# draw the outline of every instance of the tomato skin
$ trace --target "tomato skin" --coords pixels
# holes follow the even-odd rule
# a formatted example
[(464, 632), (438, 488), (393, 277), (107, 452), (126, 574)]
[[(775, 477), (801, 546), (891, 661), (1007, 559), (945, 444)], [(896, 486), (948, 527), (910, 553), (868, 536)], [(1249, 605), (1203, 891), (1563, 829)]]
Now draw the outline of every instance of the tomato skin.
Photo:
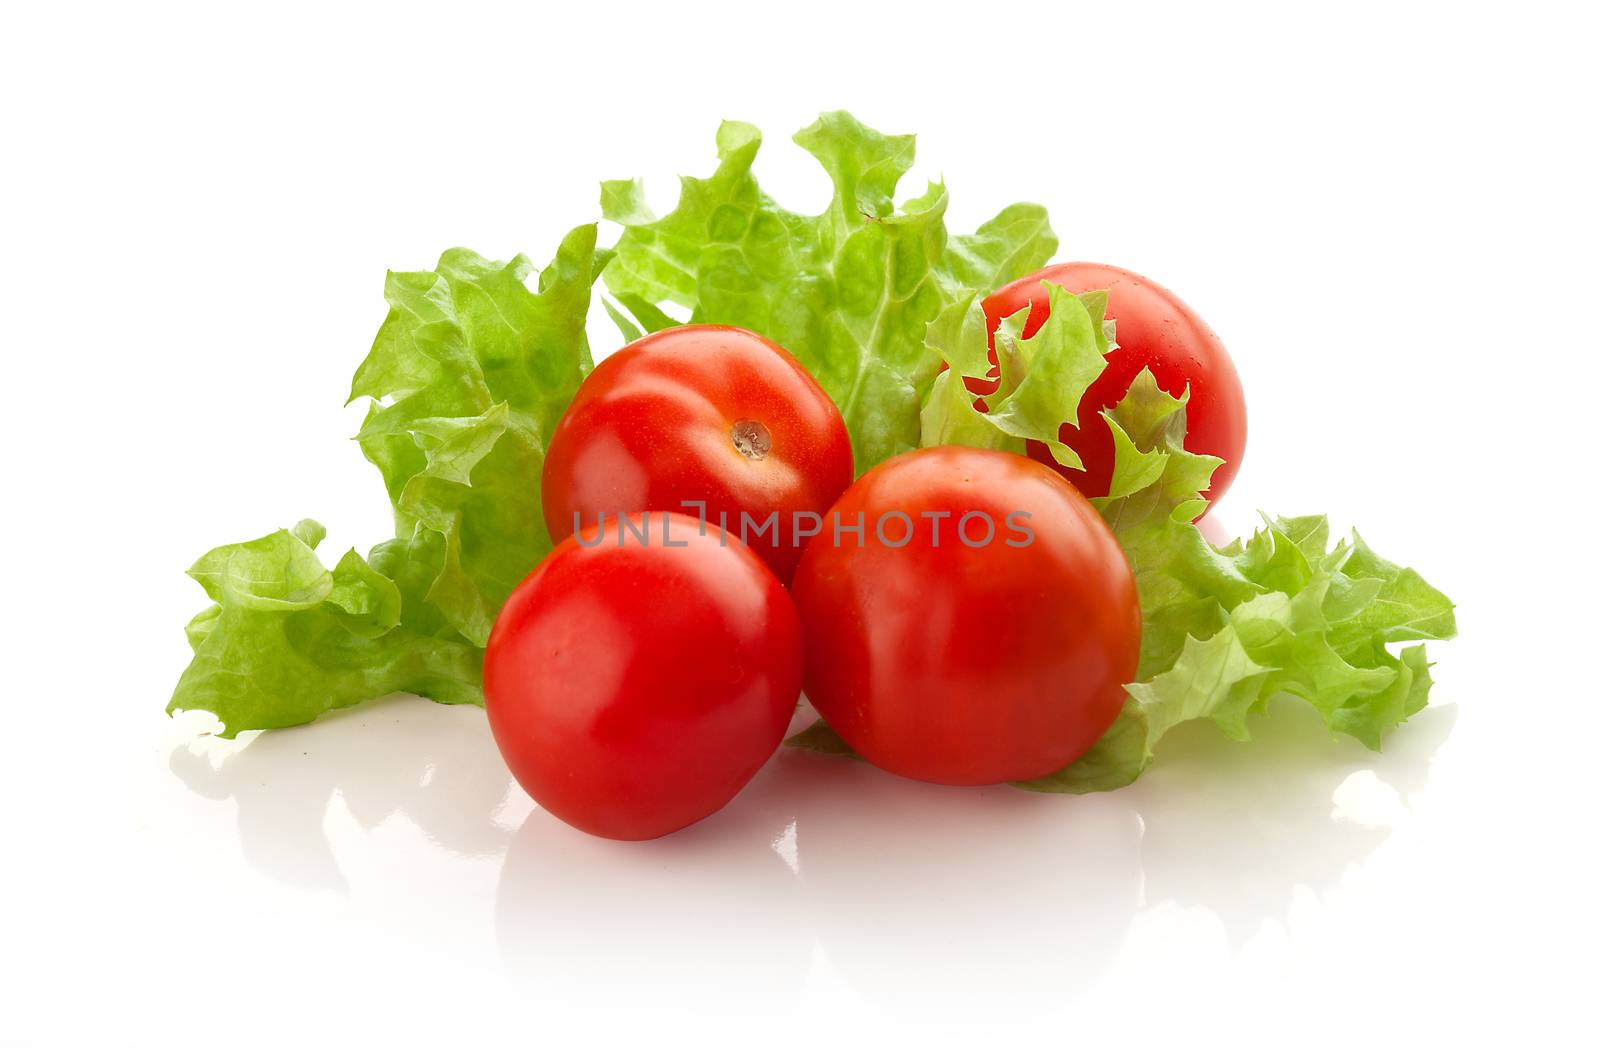
[(1116, 321), (1117, 348), (1106, 356), (1107, 366), (1079, 403), (1080, 429), (1063, 423), (1058, 438), (1078, 452), (1087, 468), (1077, 471), (1057, 465), (1043, 444), (1030, 443), (1028, 455), (1055, 468), (1091, 498), (1108, 494), (1115, 452), (1110, 431), (1099, 412), (1118, 403), (1140, 371), (1149, 367), (1160, 388), (1177, 397), (1188, 386), (1186, 449), (1223, 458), (1205, 495), (1213, 504), (1223, 496), (1237, 474), (1246, 443), (1247, 424), (1244, 397), (1237, 372), (1221, 341), (1194, 311), (1163, 286), (1126, 269), (1098, 263), (1070, 262), (1050, 266), (996, 290), (983, 304), (992, 337), (1001, 319), (1031, 305), (1023, 336), (1031, 336), (1048, 316), (1048, 280), (1076, 294), (1102, 289), (1109, 291), (1107, 315)]
[[(778, 526), (766, 535), (749, 534), (752, 546), (786, 583), (802, 553), (793, 533), (796, 512), (822, 513), (850, 483), (855, 473), (848, 431), (836, 406), (801, 364), (782, 348), (749, 330), (718, 325), (684, 325), (645, 336), (602, 361), (586, 379), (553, 434), (542, 476), (543, 513), (554, 542), (573, 532), (575, 517), (587, 526), (601, 514), (654, 510), (698, 514), (687, 502), (705, 502), (706, 519), (714, 526), (726, 512), (729, 530), (737, 537), (741, 513), (749, 513), (757, 525), (776, 510)], [(757, 458), (741, 451), (734, 438), (735, 425), (748, 419), (765, 427), (771, 447)]]
[[(808, 546), (792, 587), (808, 650), (806, 693), (814, 707), (859, 755), (893, 773), (937, 783), (978, 785), (1040, 777), (1059, 770), (1086, 751), (1117, 717), (1137, 668), (1141, 630), (1138, 597), (1129, 564), (1110, 530), (1086, 499), (1055, 472), (1019, 454), (943, 445), (905, 453), (865, 473), (832, 508), (823, 533)], [(966, 512), (986, 512), (998, 527), (993, 542), (971, 549), (951, 530)], [(890, 543), (906, 529), (887, 514), (904, 512), (917, 524), (908, 543), (896, 549), (879, 540), (874, 521), (884, 518)], [(1023, 539), (1006, 525), (1009, 513), (1024, 511), (1034, 540), (1021, 548), (1005, 544)], [(832, 527), (836, 516), (848, 525), (865, 514), (865, 542)], [(926, 513), (948, 512), (938, 546)]]
[(512, 594), (491, 631), (483, 665), (486, 706), (493, 735), (515, 778), (543, 809), (590, 834), (622, 840), (651, 839), (683, 828), (717, 811), (742, 788), (780, 744), (798, 699), (804, 660), (800, 626), (792, 600), (776, 577), (749, 548), (684, 515), (650, 513), (648, 546), (611, 518), (562, 542)]

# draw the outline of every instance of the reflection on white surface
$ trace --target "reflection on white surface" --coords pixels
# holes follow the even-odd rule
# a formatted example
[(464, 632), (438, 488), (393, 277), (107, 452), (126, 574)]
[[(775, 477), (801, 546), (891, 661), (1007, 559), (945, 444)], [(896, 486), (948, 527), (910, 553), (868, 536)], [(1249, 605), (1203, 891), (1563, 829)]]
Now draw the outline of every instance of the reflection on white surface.
[(538, 985), (613, 976), (657, 981), (669, 999), (675, 976), (716, 979), (753, 990), (804, 982), (817, 947), (829, 966), (857, 990), (891, 1006), (901, 989), (956, 1007), (973, 978), (982, 980), (986, 994), (1049, 983), (1055, 995), (1085, 985), (1114, 953), (1138, 900), (1138, 819), (1126, 805), (1104, 798), (1066, 810), (1056, 800), (1009, 789), (949, 790), (892, 778), (865, 765), (785, 751), (719, 816), (665, 840), (635, 846), (582, 838), (540, 810), (532, 811), (510, 846), (496, 912), (503, 955), (511, 969), (537, 976)]
[(169, 757), (170, 768), (194, 792), (210, 799), (236, 802), (239, 841), (248, 862), (274, 879), (308, 887), (350, 890), (337, 864), (324, 825), (336, 797), (361, 827), (369, 831), (396, 814), (405, 816), (440, 847), (468, 856), (499, 855), (505, 848), (510, 832), (495, 819), (507, 799), (512, 781), (490, 738), (481, 710), (453, 708), (408, 696), (326, 716), (313, 725), (261, 733), (245, 742), (204, 737), (177, 745)]
[(1320, 895), (1335, 887), (1352, 865), (1360, 862), (1389, 836), (1391, 825), (1350, 819), (1344, 808), (1368, 812), (1382, 808), (1369, 798), (1405, 799), (1422, 790), (1433, 753), (1453, 729), (1456, 707), (1429, 708), (1391, 736), (1382, 755), (1369, 752), (1352, 739), (1330, 736), (1311, 707), (1293, 700), (1279, 700), (1268, 715), (1251, 721), (1252, 741), (1243, 747), (1202, 724), (1183, 729), (1164, 740), (1154, 769), (1130, 790), (1145, 825), (1141, 849), (1147, 907), (1166, 902), (1206, 908), (1221, 921), (1235, 947), (1241, 945), (1267, 921), (1284, 918), (1299, 887)]
[(1240, 747), (1204, 726), (1177, 732), (1164, 744), (1154, 771), (1128, 790), (1087, 797), (1037, 795), (1007, 788), (953, 789), (904, 781), (857, 762), (783, 750), (724, 812), (662, 841), (624, 844), (587, 837), (532, 806), (510, 782), (480, 712), (400, 697), (302, 729), (267, 733), (243, 744), (210, 739), (182, 743), (169, 755), (173, 771), (198, 795), (237, 803), (240, 846), (251, 865), (278, 882), (363, 895), (363, 881), (340, 868), (328, 829), (340, 804), (365, 832), (398, 816), (417, 826), (442, 853), (501, 864), (492, 915), (508, 980), (550, 1007), (600, 979), (623, 979), (659, 1009), (678, 1008), (680, 984), (715, 979), (734, 1000), (833, 979), (882, 1005), (916, 1004), (925, 1015), (958, 1014), (978, 998), (1056, 1009), (1094, 986), (1115, 961), (1137, 913), (1170, 904), (1214, 914), (1237, 950), (1270, 921), (1286, 919), (1297, 892), (1326, 893), (1383, 842), (1427, 777), (1430, 758), (1455, 723), (1453, 707), (1425, 711), (1378, 755), (1327, 734), (1311, 712), (1287, 701), (1253, 725), (1257, 741)]

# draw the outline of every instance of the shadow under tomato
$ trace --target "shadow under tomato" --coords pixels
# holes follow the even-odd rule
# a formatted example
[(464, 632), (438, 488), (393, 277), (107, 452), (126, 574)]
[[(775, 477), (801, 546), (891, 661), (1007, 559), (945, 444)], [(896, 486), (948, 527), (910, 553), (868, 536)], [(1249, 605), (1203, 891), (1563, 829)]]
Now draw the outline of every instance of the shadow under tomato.
[(972, 1000), (1044, 1009), (1065, 1004), (1093, 986), (1119, 952), (1140, 900), (1139, 818), (1133, 807), (1119, 795), (1067, 798), (1028, 793), (1008, 787), (948, 788), (903, 780), (857, 762), (839, 763), (816, 755), (792, 754), (785, 769), (798, 799), (797, 853), (810, 927), (832, 969), (854, 986), (889, 1008), (910, 1007), (948, 1023), (967, 1013)]
[[(792, 872), (792, 798), (770, 764), (720, 813), (663, 839), (623, 843), (585, 835), (538, 808), (530, 812), (510, 843), (499, 883), (496, 905), (497, 937), (507, 976), (546, 1022), (564, 1016), (595, 1035), (621, 1021), (648, 1016), (663, 1029), (693, 1028), (710, 1043), (750, 1033), (741, 1002), (772, 999), (802, 985), (811, 959), (798, 885)], [(626, 1010), (610, 1016), (593, 1013), (594, 986), (626, 987)]]
[[(901, 780), (860, 763), (783, 750), (724, 811), (659, 842), (621, 843), (588, 838), (535, 809), (514, 837), (501, 878), (496, 914), (503, 958), (514, 980), (557, 1011), (597, 978), (641, 988), (643, 1008), (704, 1016), (710, 986), (720, 1002), (802, 988), (812, 978), (841, 978), (877, 1003), (919, 1000), (921, 1011), (957, 1010), (966, 994), (1066, 997), (1087, 984), (1115, 952), (1138, 904), (1138, 817), (1116, 798), (1092, 798), (1066, 809), (1059, 800), (1008, 789), (956, 790)], [(730, 1025), (737, 1021), (737, 1003), (721, 1006)]]

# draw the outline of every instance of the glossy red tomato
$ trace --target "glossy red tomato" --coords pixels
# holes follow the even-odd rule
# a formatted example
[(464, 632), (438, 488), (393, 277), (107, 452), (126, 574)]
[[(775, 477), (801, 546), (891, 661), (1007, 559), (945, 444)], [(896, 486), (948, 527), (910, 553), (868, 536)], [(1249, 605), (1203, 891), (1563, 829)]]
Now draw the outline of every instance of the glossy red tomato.
[(687, 516), (653, 513), (614, 518), (566, 539), (513, 592), (490, 633), (484, 664), (485, 703), (494, 737), (514, 776), (543, 809), (589, 833), (619, 839), (649, 839), (673, 832), (717, 811), (741, 789), (779, 745), (797, 702), (803, 671), (802, 635), (793, 602), (778, 580), (750, 549)]
[(1109, 489), (1114, 453), (1110, 431), (1099, 412), (1118, 403), (1140, 371), (1148, 367), (1161, 388), (1176, 397), (1188, 386), (1186, 449), (1222, 458), (1206, 496), (1215, 503), (1231, 485), (1242, 459), (1246, 438), (1246, 412), (1242, 388), (1236, 370), (1220, 340), (1192, 310), (1167, 289), (1149, 279), (1119, 267), (1089, 262), (1071, 262), (1050, 266), (995, 291), (983, 304), (992, 334), (1001, 319), (1031, 305), (1023, 336), (1031, 336), (1048, 316), (1048, 291), (1040, 281), (1050, 281), (1076, 294), (1103, 289), (1109, 292), (1107, 314), (1116, 321), (1117, 349), (1106, 356), (1107, 366), (1079, 403), (1080, 429), (1064, 423), (1058, 438), (1079, 453), (1086, 469), (1070, 470), (1055, 463), (1043, 445), (1031, 444), (1029, 455), (1052, 466), (1089, 496), (1104, 496)]
[(542, 478), (543, 512), (553, 541), (573, 533), (575, 520), (593, 524), (601, 513), (659, 510), (700, 514), (687, 503), (704, 503), (706, 519), (715, 525), (726, 515), (728, 531), (745, 539), (787, 583), (802, 552), (806, 522), (796, 527), (796, 513), (821, 514), (853, 479), (853, 458), (847, 430), (838, 409), (805, 368), (784, 349), (748, 330), (724, 326), (688, 325), (648, 334), (600, 363), (584, 382), (553, 434)]
[[(863, 475), (830, 510), (827, 527), (808, 547), (792, 587), (808, 644), (806, 694), (821, 715), (858, 754), (891, 772), (933, 782), (970, 785), (1034, 778), (1055, 772), (1085, 752), (1116, 719), (1137, 666), (1142, 626), (1135, 583), (1124, 554), (1106, 524), (1082, 495), (1055, 472), (1021, 455), (943, 445), (896, 456)], [(844, 529), (862, 522), (862, 538)]]

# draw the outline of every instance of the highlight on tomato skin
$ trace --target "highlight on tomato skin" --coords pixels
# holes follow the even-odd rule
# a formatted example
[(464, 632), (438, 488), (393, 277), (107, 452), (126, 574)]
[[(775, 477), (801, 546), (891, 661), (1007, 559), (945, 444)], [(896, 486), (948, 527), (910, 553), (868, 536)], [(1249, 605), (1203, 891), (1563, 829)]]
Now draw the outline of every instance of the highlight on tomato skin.
[(555, 542), (606, 513), (668, 511), (702, 515), (714, 525), (725, 519), (735, 535), (745, 514), (758, 526), (776, 513), (774, 528), (763, 533), (754, 527), (743, 534), (783, 582), (790, 580), (804, 543), (792, 528), (797, 514), (821, 514), (855, 478), (850, 437), (838, 408), (804, 367), (782, 347), (753, 332), (727, 325), (682, 325), (644, 336), (602, 361), (585, 380), (552, 435), (541, 481), (544, 520)]
[[(1138, 666), (1141, 626), (1137, 589), (1125, 555), (1108, 526), (1083, 495), (1053, 471), (1019, 454), (956, 446), (940, 446), (904, 453), (865, 473), (830, 510), (824, 532), (808, 546), (792, 587), (807, 644), (806, 696), (829, 725), (863, 758), (900, 776), (953, 785), (980, 785), (1031, 779), (1055, 773), (1087, 751), (1118, 717)], [(864, 535), (829, 533), (836, 522), (864, 524)]]
[[(1188, 389), (1186, 450), (1223, 459), (1204, 495), (1213, 505), (1227, 491), (1239, 469), (1246, 444), (1247, 424), (1244, 395), (1237, 371), (1220, 339), (1189, 306), (1157, 282), (1121, 267), (1089, 262), (1068, 262), (1049, 266), (996, 290), (983, 303), (992, 338), (1002, 318), (1029, 308), (1023, 338), (1034, 334), (1050, 314), (1046, 280), (1078, 295), (1099, 289), (1108, 291), (1107, 318), (1115, 321), (1118, 347), (1106, 355), (1106, 368), (1081, 399), (1077, 427), (1064, 421), (1058, 438), (1079, 453), (1085, 467), (1081, 470), (1059, 466), (1041, 443), (1029, 442), (1028, 456), (1053, 467), (1089, 497), (1101, 497), (1108, 493), (1114, 462), (1112, 435), (1100, 413), (1121, 401), (1135, 377), (1147, 367), (1165, 393), (1180, 397)], [(980, 394), (985, 389), (969, 380), (969, 388)]]
[(652, 513), (607, 518), (567, 538), (512, 592), (489, 637), (484, 663), (485, 702), (492, 734), (515, 778), (540, 806), (570, 825), (605, 838), (643, 840), (671, 833), (718, 811), (743, 787), (779, 746), (798, 700), (803, 671), (802, 634), (793, 601), (778, 579), (748, 547), (685, 515)]

